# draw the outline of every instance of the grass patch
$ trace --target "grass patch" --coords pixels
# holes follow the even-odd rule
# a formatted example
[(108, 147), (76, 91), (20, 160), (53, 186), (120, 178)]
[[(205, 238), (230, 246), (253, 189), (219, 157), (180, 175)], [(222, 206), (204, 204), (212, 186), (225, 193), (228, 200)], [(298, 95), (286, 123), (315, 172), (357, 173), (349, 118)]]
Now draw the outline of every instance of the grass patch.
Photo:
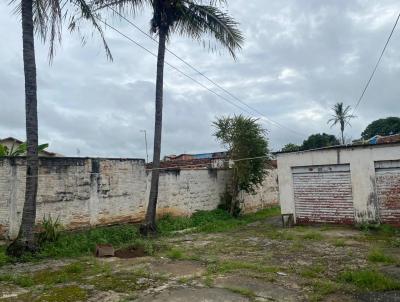
[(366, 290), (377, 291), (397, 290), (400, 289), (400, 282), (374, 270), (359, 270), (357, 271), (347, 271), (342, 273), (339, 277), (341, 281), (354, 285), (360, 289)]
[[(46, 242), (42, 243), (39, 252), (33, 255), (29, 254), (24, 255), (21, 259), (13, 259), (8, 257), (5, 253), (5, 247), (0, 247), (0, 266), (17, 261), (34, 261), (49, 258), (67, 258), (84, 256), (93, 254), (95, 249), (96, 244), (111, 244), (116, 248), (138, 244), (143, 246), (148, 255), (154, 255), (154, 247), (149, 240), (141, 238), (136, 225), (116, 225), (118, 226), (98, 227), (87, 230), (76, 232), (61, 232), (55, 242)], [(230, 214), (223, 210), (219, 209), (211, 211), (200, 211), (195, 213), (190, 217), (174, 217), (167, 215), (161, 218), (157, 223), (160, 236), (172, 235), (176, 231), (193, 228), (193, 232), (219, 232), (231, 230), (252, 222), (280, 214), (280, 207), (271, 207), (252, 214), (243, 215), (238, 218), (234, 218)]]
[(233, 292), (249, 298), (253, 298), (257, 296), (255, 294), (252, 290), (244, 288), (238, 287), (225, 287), (225, 289), (227, 289)]
[(174, 260), (182, 260), (187, 258), (184, 252), (180, 249), (176, 248), (171, 248), (166, 254), (167, 257)]
[(305, 268), (300, 271), (299, 273), (302, 277), (311, 278), (315, 278), (320, 276), (326, 269), (326, 267), (321, 264), (317, 264)]
[[(154, 280), (148, 279), (150, 274), (142, 270), (136, 270), (136, 271), (113, 273), (104, 274), (89, 280), (89, 284), (93, 285), (97, 289), (103, 291), (107, 291), (111, 290), (116, 292), (120, 292), (124, 293), (129, 292), (133, 292), (142, 289), (149, 288), (150, 284), (154, 284)], [(140, 278), (143, 282), (137, 282)]]
[(333, 245), (337, 247), (342, 247), (346, 246), (345, 240), (341, 239), (336, 239), (333, 241)]
[(269, 217), (279, 215), (280, 211), (280, 207), (272, 207), (260, 211), (256, 213), (248, 214), (235, 218), (225, 211), (221, 209), (217, 209), (212, 211), (199, 211), (195, 213), (190, 217), (172, 217), (171, 215), (167, 215), (161, 218), (158, 222), (158, 229), (161, 235), (168, 235), (177, 231), (193, 228), (193, 232), (208, 232), (206, 233), (221, 232), (231, 230), (249, 223)]
[(374, 249), (370, 251), (367, 258), (370, 262), (379, 263), (394, 263), (395, 261), (392, 257), (385, 255), (383, 251), (379, 249)]
[(255, 263), (240, 261), (221, 261), (223, 262), (218, 262), (209, 264), (208, 269), (210, 273), (225, 273), (234, 271), (239, 270), (248, 270), (257, 272), (262, 273), (273, 273), (279, 271), (279, 268), (275, 267), (271, 267), (260, 265), (259, 263)]
[(325, 297), (338, 291), (341, 289), (341, 286), (338, 284), (329, 280), (319, 280), (312, 283), (312, 289), (313, 291), (309, 298), (311, 302), (323, 301)]
[(302, 236), (303, 239), (308, 240), (314, 240), (319, 241), (323, 239), (323, 236), (318, 232), (314, 231), (311, 231), (307, 232), (303, 235)]
[(74, 286), (70, 285), (72, 286), (59, 287), (55, 287), (46, 291), (39, 297), (38, 297), (37, 301), (46, 302), (66, 302), (85, 301), (87, 298), (87, 291), (77, 286)]

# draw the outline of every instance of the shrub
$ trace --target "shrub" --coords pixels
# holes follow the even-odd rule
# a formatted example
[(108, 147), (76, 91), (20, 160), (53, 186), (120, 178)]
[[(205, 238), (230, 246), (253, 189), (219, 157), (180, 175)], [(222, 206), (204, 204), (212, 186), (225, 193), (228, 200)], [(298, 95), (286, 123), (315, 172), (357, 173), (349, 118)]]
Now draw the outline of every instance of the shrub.
[(55, 220), (51, 217), (50, 213), (48, 217), (44, 216), (41, 226), (42, 231), (39, 233), (38, 238), (39, 243), (41, 244), (45, 242), (56, 242), (58, 239), (63, 228), (61, 223), (60, 223), (59, 218), (58, 216)]

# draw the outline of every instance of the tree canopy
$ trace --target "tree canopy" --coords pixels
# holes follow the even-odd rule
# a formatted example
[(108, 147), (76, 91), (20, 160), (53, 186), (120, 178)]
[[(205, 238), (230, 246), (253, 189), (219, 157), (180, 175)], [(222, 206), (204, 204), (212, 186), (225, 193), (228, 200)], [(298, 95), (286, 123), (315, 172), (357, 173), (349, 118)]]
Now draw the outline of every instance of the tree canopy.
[(339, 140), (333, 135), (328, 134), (324, 133), (321, 134), (317, 133), (319, 134), (314, 134), (309, 136), (303, 143), (301, 147), (301, 150), (306, 150), (319, 148), (332, 146), (340, 144)]
[(289, 143), (285, 145), (281, 150), (283, 152), (292, 152), (299, 151), (301, 150), (301, 146), (297, 145), (293, 143)]
[(364, 139), (368, 139), (376, 135), (380, 135), (384, 136), (394, 134), (400, 133), (400, 117), (386, 117), (388, 118), (384, 118), (376, 120), (369, 124), (366, 128), (361, 134), (362, 138)]

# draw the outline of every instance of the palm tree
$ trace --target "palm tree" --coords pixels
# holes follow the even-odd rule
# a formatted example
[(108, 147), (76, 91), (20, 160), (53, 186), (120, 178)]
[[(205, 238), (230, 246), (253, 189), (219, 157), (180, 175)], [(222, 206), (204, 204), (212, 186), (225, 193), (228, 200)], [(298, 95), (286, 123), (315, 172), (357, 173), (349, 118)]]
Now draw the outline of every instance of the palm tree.
[(331, 123), (331, 128), (337, 124), (340, 124), (341, 136), (341, 140), (342, 144), (345, 144), (344, 134), (344, 130), (346, 125), (350, 125), (350, 121), (351, 119), (357, 117), (349, 112), (351, 111), (351, 107), (349, 106), (344, 107), (343, 101), (339, 103), (337, 103), (331, 108), (334, 113), (327, 123)]
[(156, 232), (156, 210), (157, 206), (160, 160), (162, 128), (164, 61), (166, 48), (166, 44), (172, 34), (175, 33), (201, 41), (203, 35), (210, 35), (214, 37), (216, 41), (224, 47), (228, 49), (229, 53), (235, 58), (235, 51), (241, 48), (244, 39), (242, 34), (237, 27), (238, 23), (233, 20), (228, 14), (216, 7), (216, 3), (225, 4), (225, 0), (142, 0), (97, 0), (97, 3), (104, 6), (111, 6), (116, 5), (120, 8), (129, 3), (129, 9), (136, 8), (140, 5), (148, 5), (152, 8), (153, 14), (151, 21), (151, 32), (158, 36), (158, 46), (156, 88), (155, 105), (155, 126), (154, 139), (153, 162), (151, 180), (150, 195), (145, 220), (141, 227), (142, 234), (146, 234)]
[[(66, 9), (69, 3), (79, 8), (82, 17), (91, 20), (94, 26), (100, 31), (108, 56), (112, 56), (105, 42), (102, 30), (96, 23), (95, 15), (93, 15), (88, 4), (83, 0), (21, 0), (16, 7), (15, 12), (21, 15), (22, 27), (23, 57), (25, 84), (25, 104), (27, 147), (26, 158), (26, 185), (25, 198), (20, 229), (17, 238), (7, 247), (7, 254), (19, 257), (25, 252), (35, 252), (36, 246), (34, 235), (34, 230), (36, 215), (36, 200), (38, 185), (38, 127), (37, 104), (37, 87), (35, 53), (35, 42), (34, 35), (35, 31), (40, 35), (43, 40), (49, 39), (50, 43), (50, 47), (49, 58), (52, 59), (54, 54), (54, 43), (61, 40), (61, 24), (67, 14)], [(72, 15), (70, 26), (71, 29), (75, 28), (76, 22)], [(16, 2), (16, 0), (12, 0), (11, 3)]]

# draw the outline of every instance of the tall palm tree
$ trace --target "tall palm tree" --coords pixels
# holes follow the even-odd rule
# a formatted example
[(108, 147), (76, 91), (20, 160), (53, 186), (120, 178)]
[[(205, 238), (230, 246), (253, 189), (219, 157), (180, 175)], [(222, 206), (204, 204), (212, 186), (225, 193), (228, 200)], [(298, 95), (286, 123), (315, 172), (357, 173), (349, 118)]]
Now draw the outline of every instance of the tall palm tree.
[(349, 112), (351, 112), (351, 108), (348, 104), (345, 108), (343, 102), (339, 102), (341, 103), (337, 103), (331, 108), (334, 113), (327, 123), (331, 123), (331, 128), (337, 124), (341, 125), (340, 126), (341, 136), (341, 140), (342, 144), (345, 144), (344, 134), (344, 130), (346, 125), (350, 125), (350, 120), (356, 117)]
[[(215, 5), (227, 3), (223, 0), (142, 0), (97, 0), (98, 4), (107, 6), (117, 5), (121, 8), (128, 4), (130, 9), (139, 5), (149, 5), (153, 12), (151, 23), (151, 32), (158, 36), (158, 46), (157, 67), (155, 105), (155, 120), (153, 162), (151, 180), (150, 195), (145, 220), (141, 227), (142, 234), (156, 232), (156, 213), (158, 193), (159, 175), (161, 146), (163, 107), (163, 91), (164, 61), (166, 48), (166, 44), (172, 34), (175, 33), (201, 41), (204, 35), (210, 35), (214, 37), (216, 41), (224, 47), (228, 49), (229, 53), (235, 58), (235, 51), (241, 48), (244, 38), (237, 26), (239, 24)], [(214, 45), (211, 49), (215, 49)]]
[[(49, 39), (50, 43), (50, 49), (49, 54), (50, 60), (53, 58), (55, 41), (61, 41), (61, 26), (64, 19), (69, 13), (65, 11), (70, 3), (76, 8), (78, 8), (82, 17), (91, 20), (95, 28), (98, 29), (102, 37), (107, 54), (111, 59), (111, 54), (105, 41), (101, 28), (97, 25), (95, 17), (92, 13), (88, 4), (83, 0), (19, 0), (12, 0), (11, 3), (17, 2), (15, 12), (21, 15), (22, 29), (23, 55), (23, 60), (25, 84), (25, 107), (27, 144), (26, 161), (26, 185), (25, 198), (20, 229), (17, 238), (7, 247), (7, 254), (15, 256), (21, 256), (25, 251), (34, 252), (36, 249), (34, 234), (34, 229), (36, 217), (36, 201), (38, 185), (38, 168), (39, 164), (38, 155), (38, 127), (37, 104), (37, 87), (35, 53), (35, 31), (39, 34), (43, 40)], [(71, 30), (75, 28), (76, 22), (73, 15), (70, 15), (70, 26)]]

